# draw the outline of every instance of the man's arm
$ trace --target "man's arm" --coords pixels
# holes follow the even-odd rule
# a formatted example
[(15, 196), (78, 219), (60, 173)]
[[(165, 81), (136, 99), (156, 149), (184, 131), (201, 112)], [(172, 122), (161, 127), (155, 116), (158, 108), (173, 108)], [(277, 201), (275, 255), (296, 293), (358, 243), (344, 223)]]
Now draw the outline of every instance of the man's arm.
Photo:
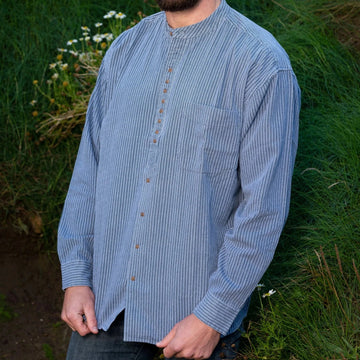
[(291, 70), (278, 70), (246, 99), (243, 117), (242, 137), (240, 147), (239, 167), (242, 196), (234, 216), (233, 227), (225, 234), (224, 241), (219, 252), (217, 269), (210, 277), (208, 292), (193, 311), (198, 318), (222, 334), (226, 334), (240, 310), (253, 291), (271, 262), (288, 214), (290, 200), (291, 182), (297, 146), (298, 130), (298, 121), (300, 106), (300, 92), (295, 76)]
[(186, 318), (175, 326), (171, 331), (157, 346), (164, 347), (165, 356), (195, 353), (198, 358), (205, 358), (203, 349), (194, 350), (192, 341), (187, 334), (194, 332), (193, 338), (198, 339), (200, 348), (207, 342), (206, 354), (213, 350), (219, 338), (214, 335), (214, 331), (226, 335), (235, 318), (261, 278), (271, 261), (288, 213), (292, 175), (297, 145), (298, 129), (298, 120), (300, 105), (300, 92), (294, 74), (289, 70), (281, 70), (276, 73), (247, 100), (245, 105), (239, 163), (241, 187), (243, 197), (235, 214), (233, 228), (227, 232), (218, 257), (218, 268), (211, 276), (207, 294), (194, 310), (190, 321)]
[(95, 196), (99, 151), (99, 135), (104, 112), (104, 98), (106, 94), (106, 84), (104, 70), (104, 60), (98, 75), (97, 82), (89, 103), (86, 120), (74, 169), (58, 230), (58, 253), (61, 264), (63, 289), (66, 289), (61, 318), (74, 330), (78, 331), (81, 336), (90, 332), (97, 333), (97, 327), (94, 308), (94, 295), (91, 289), (92, 285), (92, 266), (93, 244)]

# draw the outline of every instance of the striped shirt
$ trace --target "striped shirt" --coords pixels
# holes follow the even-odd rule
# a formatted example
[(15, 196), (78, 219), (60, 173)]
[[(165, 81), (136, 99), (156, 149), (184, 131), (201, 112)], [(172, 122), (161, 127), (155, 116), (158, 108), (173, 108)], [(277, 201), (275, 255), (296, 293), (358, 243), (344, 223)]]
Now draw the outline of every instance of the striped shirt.
[(89, 105), (79, 151), (59, 227), (58, 249), (62, 267), (63, 288), (79, 285), (91, 286), (95, 295), (95, 309), (99, 328), (107, 330), (117, 315), (125, 308), (125, 327), (124, 340), (155, 343), (163, 338), (176, 323), (191, 313), (223, 335), (230, 333), (239, 327), (246, 314), (248, 299), (271, 261), (289, 209), (291, 179), (296, 151), (300, 100), (299, 89), (287, 55), (282, 48), (270, 34), (233, 9), (223, 0), (217, 10), (202, 22), (182, 28), (170, 29), (164, 11), (148, 17), (116, 39), (105, 55)]

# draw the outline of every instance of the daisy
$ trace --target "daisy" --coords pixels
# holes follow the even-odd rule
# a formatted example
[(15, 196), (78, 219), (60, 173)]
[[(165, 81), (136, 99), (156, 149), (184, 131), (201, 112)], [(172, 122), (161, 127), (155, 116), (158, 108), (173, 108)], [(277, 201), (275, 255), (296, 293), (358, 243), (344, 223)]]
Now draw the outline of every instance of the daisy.
[(271, 289), (270, 291), (269, 289), (269, 292), (262, 295), (263, 298), (272, 296), (272, 295), (276, 293), (276, 290)]
[(117, 19), (123, 19), (127, 16), (121, 12), (120, 12), (116, 14), (115, 17)]
[(78, 40), (76, 39), (71, 39), (73, 40), (69, 40), (67, 43), (68, 47), (70, 45), (72, 45), (78, 42)]

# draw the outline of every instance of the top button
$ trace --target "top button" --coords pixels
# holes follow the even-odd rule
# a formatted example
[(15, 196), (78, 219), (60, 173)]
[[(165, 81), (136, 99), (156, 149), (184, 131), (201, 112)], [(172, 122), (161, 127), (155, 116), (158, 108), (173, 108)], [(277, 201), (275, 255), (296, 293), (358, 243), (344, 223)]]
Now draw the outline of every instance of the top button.
[(168, 33), (171, 35), (169, 36), (173, 36), (173, 32)]

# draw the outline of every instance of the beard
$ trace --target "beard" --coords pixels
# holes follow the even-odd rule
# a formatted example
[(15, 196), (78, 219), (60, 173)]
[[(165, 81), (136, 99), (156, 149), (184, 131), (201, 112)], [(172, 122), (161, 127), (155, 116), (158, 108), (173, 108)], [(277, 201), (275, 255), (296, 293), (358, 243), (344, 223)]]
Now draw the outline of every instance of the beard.
[(157, 3), (161, 9), (161, 10), (165, 11), (174, 12), (187, 10), (192, 8), (196, 6), (200, 1), (201, 0), (156, 0)]

